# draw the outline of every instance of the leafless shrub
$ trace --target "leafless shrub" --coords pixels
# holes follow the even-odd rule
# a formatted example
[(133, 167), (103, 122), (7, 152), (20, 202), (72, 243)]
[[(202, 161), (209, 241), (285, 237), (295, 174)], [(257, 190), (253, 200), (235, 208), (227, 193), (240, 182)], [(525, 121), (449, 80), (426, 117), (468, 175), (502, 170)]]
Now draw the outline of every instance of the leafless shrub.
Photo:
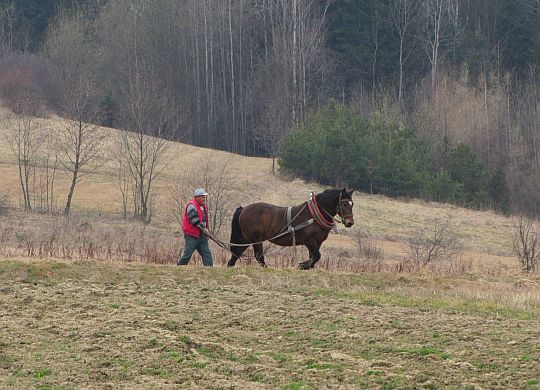
[(456, 235), (453, 231), (450, 216), (443, 220), (434, 219), (423, 228), (415, 232), (407, 241), (408, 258), (415, 268), (419, 268), (438, 261), (451, 259), (461, 254), (461, 247)]
[(353, 237), (358, 245), (358, 249), (361, 257), (371, 260), (376, 261), (381, 261), (384, 257), (384, 252), (381, 246), (376, 244), (370, 235), (366, 233), (360, 232), (355, 232)]
[(227, 161), (217, 161), (213, 157), (211, 153), (207, 153), (194, 162), (193, 166), (196, 169), (189, 169), (179, 176), (175, 182), (175, 186), (170, 191), (170, 205), (171, 213), (180, 226), (184, 210), (187, 203), (193, 196), (193, 192), (195, 188), (203, 187), (209, 193), (207, 203), (209, 214), (210, 229), (217, 235), (228, 221), (232, 211), (233, 203), (233, 192), (236, 186), (236, 182), (230, 171), (230, 163)]
[(540, 237), (540, 227), (538, 221), (530, 219), (522, 215), (521, 215), (514, 220), (512, 240), (514, 252), (518, 259), (523, 271), (527, 273), (537, 270), (540, 264), (540, 245), (539, 241)]

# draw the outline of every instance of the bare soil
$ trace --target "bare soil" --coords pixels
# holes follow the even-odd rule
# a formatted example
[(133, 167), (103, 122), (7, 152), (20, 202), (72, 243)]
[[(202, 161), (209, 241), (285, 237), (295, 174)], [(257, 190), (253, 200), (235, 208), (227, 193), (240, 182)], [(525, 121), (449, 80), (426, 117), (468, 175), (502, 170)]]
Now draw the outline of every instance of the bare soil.
[[(498, 279), (407, 274), (370, 274), (356, 275), (336, 272), (263, 269), (251, 267), (205, 269), (193, 266), (183, 267), (82, 261), (70, 262), (6, 259), (0, 261), (0, 388), (150, 388), (237, 389), (386, 388), (525, 389), (540, 388), (540, 281), (536, 279)], [(524, 304), (505, 302), (492, 295), (474, 296), (464, 293), (466, 285), (477, 285), (476, 291), (507, 288), (509, 294), (522, 295)]]

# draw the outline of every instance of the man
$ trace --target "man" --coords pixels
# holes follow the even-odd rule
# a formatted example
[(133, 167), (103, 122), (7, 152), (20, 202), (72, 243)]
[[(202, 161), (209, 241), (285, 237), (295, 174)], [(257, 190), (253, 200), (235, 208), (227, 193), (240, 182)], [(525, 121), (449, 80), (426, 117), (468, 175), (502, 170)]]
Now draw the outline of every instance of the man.
[(213, 267), (213, 261), (212, 254), (209, 247), (207, 235), (209, 234), (208, 227), (208, 209), (206, 205), (206, 196), (208, 195), (204, 189), (200, 188), (195, 190), (193, 199), (188, 202), (184, 213), (182, 225), (182, 230), (184, 234), (185, 242), (184, 252), (177, 262), (177, 265), (187, 265), (194, 251), (197, 250), (202, 257), (203, 265)]

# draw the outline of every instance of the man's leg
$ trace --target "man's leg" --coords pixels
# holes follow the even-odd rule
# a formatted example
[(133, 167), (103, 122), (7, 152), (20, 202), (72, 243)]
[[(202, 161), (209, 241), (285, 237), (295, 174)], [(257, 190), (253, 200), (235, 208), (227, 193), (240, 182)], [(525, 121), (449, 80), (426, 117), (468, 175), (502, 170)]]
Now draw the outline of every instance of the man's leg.
[(213, 267), (213, 259), (212, 254), (209, 247), (209, 240), (205, 237), (204, 236), (199, 239), (199, 242), (197, 248), (198, 253), (201, 255), (203, 264), (205, 266)]
[(189, 262), (193, 253), (197, 248), (198, 244), (198, 239), (192, 237), (187, 235), (184, 235), (185, 239), (185, 245), (184, 250), (182, 256), (178, 259), (177, 264), (178, 265), (187, 265)]

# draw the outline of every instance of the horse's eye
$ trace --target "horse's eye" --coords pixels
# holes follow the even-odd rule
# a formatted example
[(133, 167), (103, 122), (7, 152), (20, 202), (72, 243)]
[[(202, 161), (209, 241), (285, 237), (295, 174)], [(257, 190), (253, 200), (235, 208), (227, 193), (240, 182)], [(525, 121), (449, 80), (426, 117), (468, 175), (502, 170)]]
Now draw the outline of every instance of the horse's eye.
[(353, 206), (353, 202), (351, 201), (347, 202), (350, 204), (348, 205), (352, 207)]

